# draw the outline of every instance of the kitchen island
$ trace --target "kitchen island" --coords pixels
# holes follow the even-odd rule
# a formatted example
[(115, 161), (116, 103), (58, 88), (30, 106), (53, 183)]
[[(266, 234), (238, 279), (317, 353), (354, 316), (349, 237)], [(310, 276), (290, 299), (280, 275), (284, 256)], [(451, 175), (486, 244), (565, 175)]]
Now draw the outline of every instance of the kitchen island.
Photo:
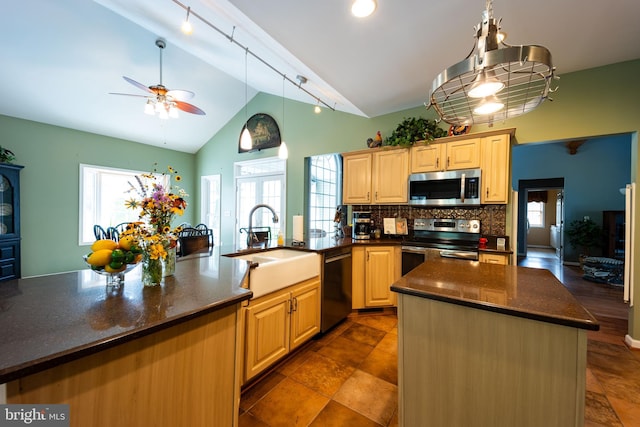
[(561, 283), (547, 270), (436, 258), (427, 261), (393, 284), (390, 289), (398, 293), (398, 317), (399, 421), (402, 426), (430, 425), (435, 427), (474, 426), (553, 426), (562, 427), (583, 425), (584, 413), (587, 344), (586, 331), (600, 329), (596, 319), (582, 307)]
[(153, 425), (158, 426), (199, 425), (237, 425), (239, 393), (239, 369), (241, 357), (238, 336), (240, 305), (252, 296), (246, 285), (247, 263), (220, 256), (216, 248), (211, 256), (190, 256), (178, 260), (175, 275), (166, 278), (162, 287), (146, 288), (140, 284), (140, 266), (126, 275), (124, 287), (118, 291), (109, 291), (105, 285), (105, 278), (87, 269), (79, 271), (16, 280), (0, 284), (0, 326), (3, 332), (0, 348), (0, 383), (6, 383), (7, 403), (44, 404), (66, 403), (70, 405), (71, 426)]

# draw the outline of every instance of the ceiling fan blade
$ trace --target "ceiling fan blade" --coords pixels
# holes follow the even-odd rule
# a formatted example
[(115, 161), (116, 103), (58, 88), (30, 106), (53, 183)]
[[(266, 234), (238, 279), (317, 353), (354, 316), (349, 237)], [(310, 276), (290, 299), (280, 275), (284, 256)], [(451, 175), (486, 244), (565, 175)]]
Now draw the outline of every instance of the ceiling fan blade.
[(123, 76), (123, 80), (124, 79), (131, 84), (146, 92), (154, 93), (150, 88), (132, 79), (125, 76)]
[(173, 101), (178, 109), (179, 109), (186, 112), (199, 115), (203, 115), (207, 114), (204, 111), (197, 107), (191, 104), (185, 102), (177, 101)]
[(185, 90), (173, 89), (174, 90), (169, 90), (166, 94), (166, 96), (170, 96), (173, 98), (177, 100), (188, 100), (194, 97), (196, 93), (189, 91)]
[(115, 95), (128, 96), (146, 98), (153, 98), (146, 95), (133, 94), (123, 93), (115, 93), (111, 92), (108, 94)]

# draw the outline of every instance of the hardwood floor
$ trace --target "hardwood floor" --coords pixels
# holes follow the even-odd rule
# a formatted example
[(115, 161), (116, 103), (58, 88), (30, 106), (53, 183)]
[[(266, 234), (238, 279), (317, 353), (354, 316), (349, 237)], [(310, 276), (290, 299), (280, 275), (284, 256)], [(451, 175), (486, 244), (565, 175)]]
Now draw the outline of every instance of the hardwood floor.
[[(241, 401), (240, 426), (350, 426), (397, 426), (397, 320), (394, 311), (379, 313), (355, 313), (332, 331), (307, 345), (293, 356), (243, 393)], [(602, 326), (599, 331), (589, 333), (585, 420), (586, 427), (607, 426), (640, 427), (640, 351), (629, 349), (623, 342), (627, 329), (627, 307), (622, 301), (622, 289), (583, 280), (579, 268), (563, 266), (546, 252), (536, 257), (530, 256), (518, 264), (534, 268), (548, 268), (598, 320)]]

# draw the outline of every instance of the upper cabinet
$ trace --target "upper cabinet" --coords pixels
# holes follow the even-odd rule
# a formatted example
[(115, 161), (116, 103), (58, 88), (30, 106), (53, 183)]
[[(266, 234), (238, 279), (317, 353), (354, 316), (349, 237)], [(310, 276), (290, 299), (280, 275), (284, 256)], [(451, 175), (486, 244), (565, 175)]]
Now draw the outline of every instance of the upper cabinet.
[(482, 146), (481, 166), (482, 172), (481, 184), (483, 190), (481, 194), (481, 204), (507, 204), (509, 196), (510, 158), (510, 134), (503, 134), (482, 138), (481, 142)]
[(373, 204), (406, 203), (408, 195), (408, 173), (409, 153), (408, 149), (384, 149), (373, 152), (343, 153), (343, 204)]
[(481, 138), (472, 138), (444, 143), (433, 142), (427, 145), (417, 145), (411, 148), (411, 164), (410, 173), (418, 173), (477, 168), (480, 167), (481, 147)]

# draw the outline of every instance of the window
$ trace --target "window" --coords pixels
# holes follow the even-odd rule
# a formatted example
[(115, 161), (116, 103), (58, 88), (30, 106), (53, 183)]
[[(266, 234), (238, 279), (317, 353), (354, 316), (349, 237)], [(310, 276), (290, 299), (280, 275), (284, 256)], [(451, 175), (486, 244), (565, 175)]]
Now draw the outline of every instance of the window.
[[(138, 220), (138, 211), (126, 208), (124, 201), (132, 196), (128, 193), (130, 182), (134, 183), (135, 177), (143, 172), (80, 164), (80, 205), (79, 245), (89, 245), (95, 240), (93, 225), (100, 225), (104, 228), (117, 225), (123, 222)], [(165, 176), (168, 182), (169, 177)]]
[(266, 208), (257, 209), (253, 216), (252, 227), (268, 227), (272, 239), (275, 239), (279, 229), (285, 234), (286, 214), (286, 191), (285, 187), (286, 179), (286, 161), (275, 157), (235, 163), (236, 197), (236, 210), (237, 214), (236, 223), (238, 228), (235, 232), (235, 245), (242, 245), (247, 240), (247, 234), (242, 229), (247, 229), (249, 225), (249, 215), (253, 207), (259, 204), (266, 204), (274, 209), (280, 221), (276, 224), (273, 223), (273, 214)]
[(530, 227), (535, 228), (541, 228), (545, 227), (545, 220), (544, 222), (545, 215), (544, 210), (545, 202), (527, 202), (527, 216), (528, 222)]
[(330, 154), (326, 155), (314, 156), (307, 159), (308, 163), (307, 171), (308, 201), (307, 211), (309, 235), (320, 237), (326, 235), (332, 235), (335, 230), (334, 218), (337, 206), (341, 204), (342, 175), (341, 173), (342, 169), (341, 156), (338, 154)]

